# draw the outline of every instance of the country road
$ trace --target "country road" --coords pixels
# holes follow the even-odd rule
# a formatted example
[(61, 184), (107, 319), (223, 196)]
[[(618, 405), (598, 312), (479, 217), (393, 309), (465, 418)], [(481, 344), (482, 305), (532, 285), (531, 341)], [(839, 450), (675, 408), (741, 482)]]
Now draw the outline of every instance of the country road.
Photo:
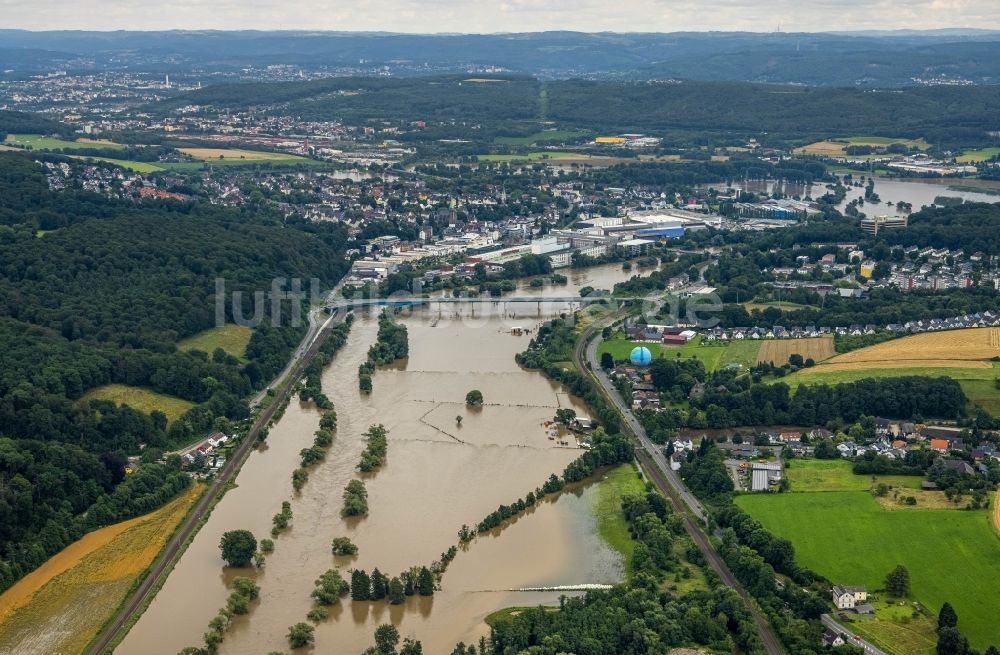
[(87, 655), (103, 655), (110, 652), (108, 648), (133, 615), (155, 594), (157, 584), (172, 568), (175, 562), (183, 553), (189, 538), (196, 533), (221, 493), (234, 478), (256, 444), (258, 433), (266, 426), (277, 409), (282, 406), (297, 381), (318, 351), (324, 337), (335, 322), (342, 320), (345, 314), (334, 314), (314, 330), (312, 320), (306, 336), (295, 352), (286, 371), (291, 371), (278, 386), (272, 403), (261, 412), (233, 454), (166, 544), (150, 570), (126, 600), (114, 617), (105, 625), (86, 651)]
[(601, 340), (600, 331), (622, 316), (617, 314), (603, 321), (597, 321), (586, 329), (577, 342), (574, 353), (574, 361), (579, 370), (590, 374), (608, 400), (617, 408), (630, 432), (638, 441), (637, 457), (652, 480), (671, 502), (675, 510), (683, 517), (685, 528), (709, 564), (726, 586), (735, 590), (741, 597), (752, 614), (761, 640), (769, 655), (782, 655), (784, 649), (768, 623), (756, 607), (751, 598), (729, 569), (701, 527), (692, 517), (705, 521), (707, 516), (702, 505), (687, 488), (676, 472), (671, 469), (661, 448), (652, 443), (644, 429), (599, 364), (597, 350)]

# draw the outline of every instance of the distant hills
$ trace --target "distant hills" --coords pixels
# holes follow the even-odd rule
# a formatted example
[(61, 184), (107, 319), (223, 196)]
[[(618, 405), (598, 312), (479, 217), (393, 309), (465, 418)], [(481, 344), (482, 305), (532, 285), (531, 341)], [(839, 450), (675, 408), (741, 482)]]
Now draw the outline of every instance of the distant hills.
[(223, 31), (100, 32), (0, 30), (0, 68), (8, 77), (52, 69), (81, 70), (129, 69), (162, 72), (231, 72), (237, 77), (242, 67), (284, 64), (310, 70), (325, 68), (344, 73), (383, 71), (404, 75), (482, 70), (493, 67), (546, 79), (579, 78), (647, 80), (671, 78), (710, 81), (740, 81), (831, 86), (890, 87), (914, 85), (916, 80), (963, 80), (977, 84), (1000, 84), (1000, 31), (959, 30), (839, 33), (798, 33), (690, 32), (641, 34), (553, 32), (471, 35), (456, 34), (420, 35), (386, 33)]

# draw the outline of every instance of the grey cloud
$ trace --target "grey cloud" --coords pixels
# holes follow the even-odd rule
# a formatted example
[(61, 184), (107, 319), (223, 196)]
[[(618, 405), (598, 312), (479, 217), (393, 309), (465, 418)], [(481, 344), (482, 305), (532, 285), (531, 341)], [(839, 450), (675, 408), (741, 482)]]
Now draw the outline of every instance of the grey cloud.
[(34, 29), (272, 29), (377, 30), (407, 32), (515, 32), (549, 30), (610, 31), (744, 30), (769, 32), (779, 26), (786, 31), (816, 31), (905, 28), (932, 29), (947, 27), (1000, 28), (1000, 13), (994, 0), (629, 0), (611, 3), (606, 0), (343, 0), (219, 0), (209, 3), (198, 0), (169, 0), (153, 3), (143, 0), (44, 0), (37, 2), (0, 0), (4, 27)]

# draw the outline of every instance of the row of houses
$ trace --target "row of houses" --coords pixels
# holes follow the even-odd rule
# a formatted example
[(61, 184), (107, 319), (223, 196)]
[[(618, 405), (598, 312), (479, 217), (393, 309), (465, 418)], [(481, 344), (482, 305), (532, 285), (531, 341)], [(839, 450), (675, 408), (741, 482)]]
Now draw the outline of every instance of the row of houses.
[(777, 325), (772, 327), (738, 327), (728, 328), (716, 327), (702, 331), (703, 338), (707, 341), (720, 341), (758, 339), (777, 339), (818, 337), (832, 334), (840, 336), (852, 336), (871, 335), (883, 330), (903, 334), (913, 334), (925, 332), (982, 327), (1000, 327), (1000, 314), (987, 311), (979, 313), (940, 319), (936, 318), (898, 323), (891, 323), (882, 327), (873, 324), (830, 327), (824, 326), (785, 327)]

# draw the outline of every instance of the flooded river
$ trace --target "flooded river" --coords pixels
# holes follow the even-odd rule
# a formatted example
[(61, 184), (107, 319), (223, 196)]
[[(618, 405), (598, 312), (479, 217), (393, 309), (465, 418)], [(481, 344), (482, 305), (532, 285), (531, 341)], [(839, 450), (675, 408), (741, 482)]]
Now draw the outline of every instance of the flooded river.
[[(932, 205), (936, 196), (960, 197), (968, 202), (982, 202), (991, 203), (1000, 202), (1000, 195), (986, 193), (969, 189), (955, 190), (949, 189), (950, 185), (960, 185), (970, 183), (961, 179), (933, 181), (910, 179), (890, 179), (875, 177), (875, 191), (880, 197), (880, 205), (885, 208), (885, 214), (895, 214), (895, 204), (900, 201), (911, 203), (912, 211), (918, 211), (921, 207)], [(787, 196), (809, 197), (817, 198), (828, 192), (825, 183), (806, 184), (769, 180), (759, 180), (734, 183), (731, 188), (757, 193), (770, 193), (779, 192)], [(865, 187), (852, 186), (847, 188), (847, 196), (837, 207), (842, 213), (850, 201), (864, 197)], [(725, 184), (704, 185), (701, 189), (715, 188), (721, 190), (726, 189)], [(861, 209), (867, 213), (873, 213), (872, 205), (866, 203)], [(861, 174), (855, 174), (855, 179), (859, 179)]]
[[(422, 308), (402, 318), (409, 330), (410, 358), (375, 373), (373, 394), (364, 396), (357, 390), (357, 370), (378, 330), (375, 315), (358, 315), (347, 343), (324, 373), (322, 387), (337, 407), (338, 433), (325, 461), (310, 470), (310, 478), (301, 492), (294, 495), (289, 477), (298, 464), (298, 451), (310, 444), (320, 416), (310, 405), (293, 402), (271, 431), (266, 449), (250, 456), (233, 489), (220, 502), (151, 605), (115, 652), (126, 655), (174, 654), (187, 645), (200, 645), (207, 623), (225, 603), (227, 582), (236, 575), (255, 575), (261, 588), (261, 598), (249, 615), (236, 618), (220, 651), (230, 655), (287, 650), (287, 627), (306, 618), (314, 580), (327, 569), (374, 568), (392, 576), (414, 565), (428, 565), (456, 541), (461, 524), (473, 525), (500, 505), (524, 496), (582, 452), (549, 439), (545, 425), (559, 407), (572, 407), (585, 416), (586, 407), (539, 373), (520, 370), (513, 358), (531, 339), (509, 333), (513, 324), (533, 330), (557, 308), (545, 303), (509, 310), (519, 315), (499, 317), (500, 308), (480, 304), (473, 319), (470, 307)], [(560, 592), (516, 592), (517, 588), (616, 582), (621, 576), (620, 557), (599, 540), (590, 507), (597, 486), (581, 485), (541, 504), (500, 533), (480, 536), (456, 557), (442, 579), (442, 590), (430, 598), (412, 597), (402, 606), (344, 601), (316, 629), (316, 652), (359, 652), (372, 643), (372, 631), (382, 622), (396, 623), (402, 635), (422, 640), (426, 653), (448, 653), (457, 641), (473, 641), (488, 631), (482, 620), (490, 612), (512, 605), (556, 602)], [(292, 499), (292, 527), (275, 539), (276, 548), (261, 571), (224, 569), (217, 547), (223, 531), (244, 528), (266, 537), (283, 500)], [(629, 276), (618, 265), (566, 272), (571, 284), (524, 290), (542, 297), (572, 294), (584, 285), (607, 288)], [(388, 458), (380, 471), (362, 476), (354, 470), (364, 446), (363, 432), (373, 423), (383, 423), (389, 431)], [(370, 515), (359, 520), (340, 517), (342, 489), (350, 479), (362, 477), (368, 488)], [(361, 551), (356, 558), (334, 558), (329, 549), (334, 536), (349, 536)], [(463, 400), (470, 389), (481, 389), (486, 404), (480, 409), (467, 409)]]

